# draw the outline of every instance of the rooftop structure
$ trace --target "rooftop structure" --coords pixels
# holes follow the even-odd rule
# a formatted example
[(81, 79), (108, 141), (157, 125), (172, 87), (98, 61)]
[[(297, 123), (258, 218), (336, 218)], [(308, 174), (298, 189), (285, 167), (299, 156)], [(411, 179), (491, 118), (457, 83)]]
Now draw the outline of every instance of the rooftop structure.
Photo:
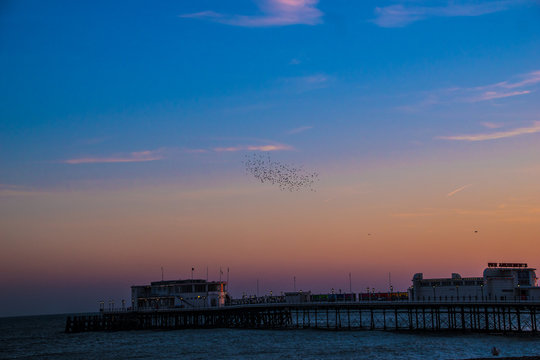
[(454, 272), (450, 278), (436, 278), (424, 279), (422, 273), (415, 274), (412, 280), (413, 284), (409, 291), (409, 299), (416, 301), (478, 300), (540, 300), (540, 287), (537, 286), (536, 269), (528, 267), (526, 263), (488, 263), (488, 267), (484, 271), (482, 277), (469, 277), (463, 278), (458, 274)]
[(210, 281), (199, 279), (192, 279), (190, 280), (172, 280), (151, 282), (150, 285), (131, 286), (132, 298), (132, 306), (133, 310), (165, 309), (177, 308), (194, 308), (217, 307), (222, 306), (230, 300), (226, 290), (227, 283), (222, 281)]

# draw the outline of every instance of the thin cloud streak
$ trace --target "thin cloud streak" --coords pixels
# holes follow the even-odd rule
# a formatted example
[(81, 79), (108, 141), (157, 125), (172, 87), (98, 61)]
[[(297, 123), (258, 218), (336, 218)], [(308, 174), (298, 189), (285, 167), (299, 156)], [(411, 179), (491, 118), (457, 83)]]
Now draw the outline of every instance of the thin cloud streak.
[(29, 188), (22, 186), (14, 185), (0, 184), (0, 197), (19, 197), (23, 196), (25, 197), (30, 196), (47, 195), (51, 193), (45, 191)]
[(445, 196), (450, 197), (451, 197), (467, 188), (471, 186), (472, 186), (472, 184), (469, 184), (465, 185), (452, 191)]
[(284, 151), (293, 150), (294, 148), (288, 145), (282, 144), (275, 144), (271, 145), (250, 145), (242, 146), (226, 147), (222, 147), (214, 148), (214, 151), (219, 152), (227, 152), (248, 151), (260, 151), (264, 152), (277, 151)]
[(302, 93), (303, 92), (325, 88), (336, 79), (334, 77), (323, 73), (312, 74), (312, 75), (283, 78), (278, 81), (288, 90), (295, 91)]
[(182, 18), (190, 18), (206, 20), (219, 23), (233, 26), (248, 27), (265, 27), (295, 25), (299, 24), (306, 25), (316, 25), (322, 23), (322, 18), (323, 14), (316, 6), (319, 0), (262, 0), (259, 6), (264, 15), (231, 15), (223, 14), (212, 11), (204, 11), (196, 13), (179, 15)]
[(504, 98), (516, 96), (523, 95), (531, 93), (531, 91), (525, 90), (523, 91), (517, 91), (506, 93), (502, 93), (494, 91), (488, 91), (479, 96), (478, 97), (469, 99), (470, 102), (476, 102), (490, 100)]
[(472, 96), (467, 99), (470, 102), (477, 102), (496, 99), (530, 94), (531, 90), (517, 90), (508, 92), (507, 90), (533, 86), (540, 83), (540, 70), (536, 70), (520, 76), (521, 80), (515, 82), (505, 81), (493, 84), (463, 90), (474, 92), (480, 92), (480, 94)]
[(526, 134), (531, 134), (540, 132), (540, 121), (535, 121), (531, 127), (518, 128), (513, 130), (503, 131), (491, 133), (483, 134), (464, 135), (450, 136), (443, 136), (438, 137), (436, 138), (446, 140), (465, 141), (482, 141), (499, 139), (504, 138), (513, 137)]
[(73, 165), (83, 164), (110, 163), (124, 163), (143, 162), (154, 161), (163, 159), (163, 155), (162, 155), (160, 150), (151, 151), (147, 150), (148, 151), (134, 152), (124, 156), (100, 157), (92, 157), (76, 158), (64, 160), (63, 159), (62, 163)]
[(517, 88), (529, 85), (540, 83), (540, 70), (539, 70), (528, 73), (524, 77), (524, 79), (518, 82), (512, 83), (510, 83), (504, 82), (497, 85), (510, 89)]
[(427, 19), (433, 17), (465, 17), (479, 16), (506, 10), (511, 6), (523, 2), (521, 1), (504, 1), (483, 1), (472, 3), (461, 3), (453, 1), (446, 1), (443, 5), (437, 6), (420, 6), (400, 4), (375, 8), (376, 18), (371, 21), (381, 27), (393, 28), (406, 26), (414, 22)]
[(481, 125), (485, 127), (490, 129), (494, 129), (503, 127), (503, 125), (501, 124), (489, 122), (482, 122)]
[(531, 72), (513, 77), (515, 81), (504, 81), (487, 85), (471, 87), (455, 87), (444, 89), (435, 90), (424, 94), (425, 98), (414, 105), (401, 106), (400, 109), (407, 111), (417, 111), (437, 104), (456, 103), (476, 103), (480, 102), (526, 95), (531, 94), (540, 83), (540, 70), (536, 70)]
[(312, 126), (303, 126), (301, 127), (297, 127), (299, 128), (292, 129), (287, 132), (288, 135), (291, 135), (300, 133), (304, 132), (313, 128)]

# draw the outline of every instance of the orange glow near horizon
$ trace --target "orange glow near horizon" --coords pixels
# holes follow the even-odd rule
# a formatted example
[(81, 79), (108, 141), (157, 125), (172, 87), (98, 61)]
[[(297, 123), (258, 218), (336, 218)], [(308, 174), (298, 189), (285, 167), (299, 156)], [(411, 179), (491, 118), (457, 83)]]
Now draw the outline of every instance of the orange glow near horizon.
[[(358, 291), (368, 286), (383, 290), (388, 287), (388, 272), (396, 289), (405, 290), (415, 272), (423, 272), (427, 277), (448, 276), (454, 271), (466, 276), (480, 276), (488, 261), (516, 261), (538, 266), (536, 246), (540, 216), (537, 191), (533, 192), (532, 184), (506, 193), (503, 179), (482, 185), (474, 183), (449, 196), (452, 191), (470, 182), (462, 180), (433, 178), (427, 166), (415, 169), (414, 175), (400, 168), (380, 171), (378, 176), (364, 177), (357, 183), (344, 184), (344, 175), (322, 184), (316, 193), (291, 193), (254, 183), (245, 178), (229, 180), (221, 187), (200, 187), (170, 184), (102, 190), (58, 191), (3, 197), (1, 225), (5, 242), (0, 264), (3, 284), (36, 279), (43, 282), (72, 282), (119, 281), (131, 284), (157, 280), (162, 265), (170, 278), (188, 277), (192, 266), (196, 267), (199, 277), (205, 277), (207, 265), (214, 279), (220, 266), (233, 268), (233, 296), (252, 291), (257, 278), (270, 284), (276, 289), (286, 290), (293, 275), (302, 280), (304, 288), (321, 291), (340, 285), (348, 289), (346, 277), (349, 272), (353, 273), (354, 287)], [(357, 175), (349, 172), (348, 177), (354, 180)]]

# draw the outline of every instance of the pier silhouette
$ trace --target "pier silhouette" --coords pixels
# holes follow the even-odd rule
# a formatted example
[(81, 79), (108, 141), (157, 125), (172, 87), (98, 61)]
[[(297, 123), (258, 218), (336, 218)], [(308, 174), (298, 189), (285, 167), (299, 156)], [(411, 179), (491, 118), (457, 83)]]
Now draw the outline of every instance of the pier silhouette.
[(91, 331), (145, 330), (156, 329), (241, 328), (248, 329), (311, 329), (334, 330), (375, 330), (398, 331), (450, 331), (504, 333), (525, 333), (538, 335), (538, 319), (540, 311), (540, 301), (442, 301), (437, 302), (415, 301), (374, 301), (328, 302), (243, 304), (211, 308), (163, 309), (137, 311), (123, 310), (103, 311), (97, 315), (71, 316), (67, 318), (65, 332), (72, 333)]

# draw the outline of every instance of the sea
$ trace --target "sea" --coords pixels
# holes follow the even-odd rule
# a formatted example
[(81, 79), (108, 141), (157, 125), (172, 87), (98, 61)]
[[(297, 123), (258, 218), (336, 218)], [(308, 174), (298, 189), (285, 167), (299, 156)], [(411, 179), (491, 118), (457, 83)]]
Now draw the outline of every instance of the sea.
[[(540, 355), (540, 337), (531, 336), (445, 333), (419, 333), (372, 331), (283, 330), (204, 329), (195, 330), (93, 332), (73, 334), (64, 333), (66, 315), (36, 316), (0, 318), (0, 359), (202, 359), (375, 359), (461, 359)], [(497, 357), (490, 355), (494, 346), (501, 352)]]

